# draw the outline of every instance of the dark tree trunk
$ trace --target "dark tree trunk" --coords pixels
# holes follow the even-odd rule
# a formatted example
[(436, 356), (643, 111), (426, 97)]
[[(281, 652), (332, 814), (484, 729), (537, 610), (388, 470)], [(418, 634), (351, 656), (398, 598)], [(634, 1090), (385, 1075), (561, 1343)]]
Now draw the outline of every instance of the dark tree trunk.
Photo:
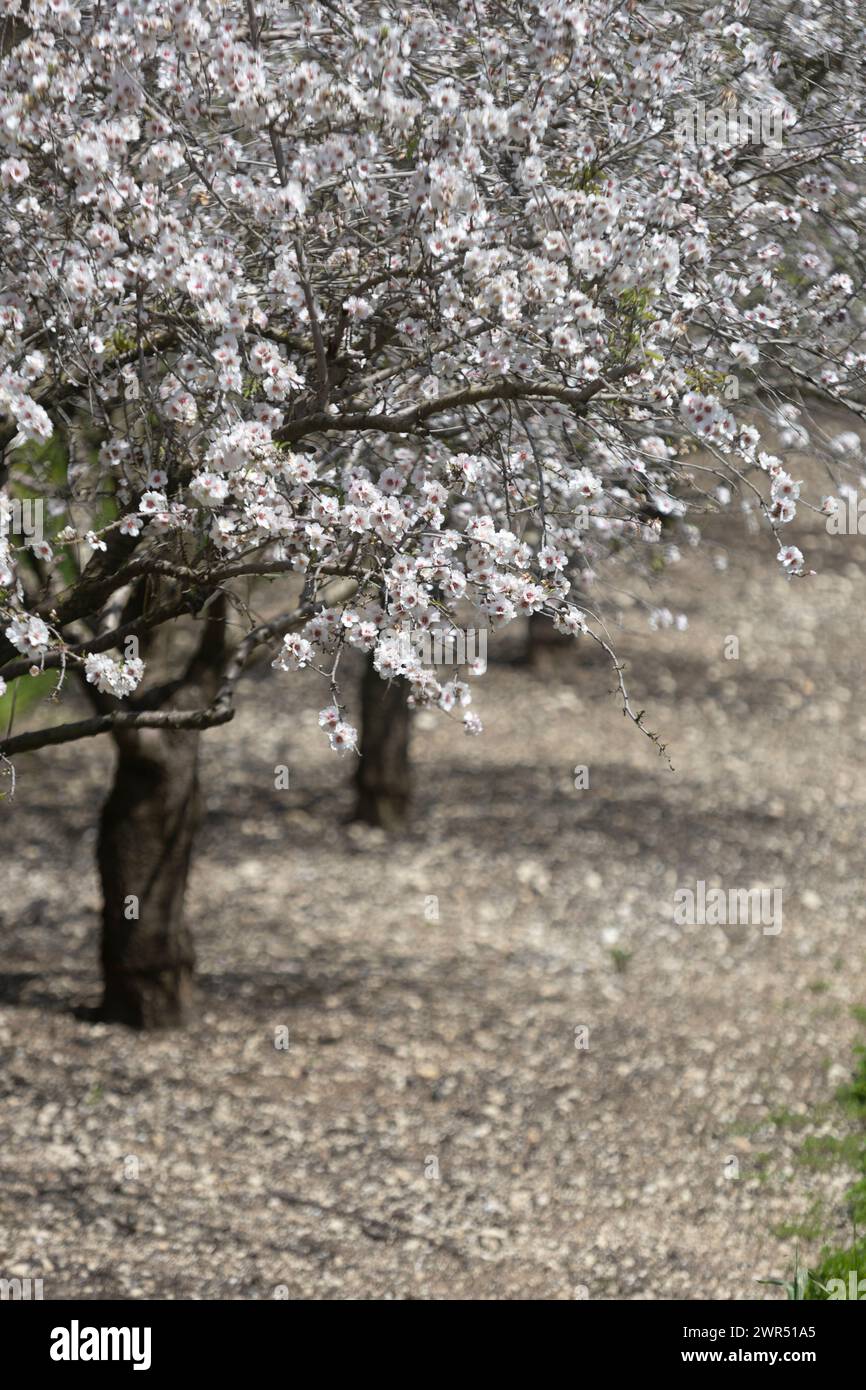
[(544, 669), (558, 663), (559, 658), (566, 652), (574, 654), (576, 650), (575, 639), (570, 635), (561, 633), (555, 628), (553, 622), (545, 613), (534, 613), (529, 616), (525, 659), (527, 664), (533, 667)]
[(374, 669), (372, 656), (367, 656), (361, 687), (361, 719), (360, 758), (355, 779), (357, 795), (354, 819), (391, 831), (401, 828), (407, 817), (411, 794), (411, 771), (409, 755), (411, 712), (408, 702), (409, 684), (401, 678), (389, 683), (382, 680)]
[(201, 817), (198, 772), (198, 732), (151, 730), (138, 731), (121, 742), (114, 785), (103, 809), (98, 842), (98, 862), (104, 898), (101, 955), (105, 989), (99, 1017), (144, 1029), (177, 1026), (186, 1022), (191, 1004), (194, 955), (192, 940), (182, 912), (194, 837)]
[[(198, 767), (201, 734), (190, 730), (144, 729), (119, 731), (116, 736), (118, 755), (114, 784), (102, 811), (98, 841), (98, 863), (103, 893), (101, 957), (105, 993), (97, 1017), (145, 1030), (184, 1025), (191, 1011), (195, 957), (191, 934), (184, 918), (184, 901), (195, 835), (202, 817)], [(211, 701), (216, 693), (224, 650), (224, 609), (220, 603), (206, 620), (202, 640), (181, 681), (147, 704), (170, 708), (196, 708)]]

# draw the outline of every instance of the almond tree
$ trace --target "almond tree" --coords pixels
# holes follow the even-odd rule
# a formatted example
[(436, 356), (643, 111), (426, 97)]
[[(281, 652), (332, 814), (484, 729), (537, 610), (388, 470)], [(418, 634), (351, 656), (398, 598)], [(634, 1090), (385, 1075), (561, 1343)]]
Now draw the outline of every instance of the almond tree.
[[(759, 516), (787, 574), (805, 574), (804, 555), (787, 537), (799, 503), (831, 510), (833, 498), (801, 499), (785, 453), (811, 443), (831, 478), (859, 453), (863, 408), (864, 22), (858, 3), (664, 5), (617, 0), (456, 0), (405, 8), (386, 0), (304, 2), (3, 0), (0, 148), (0, 410), (3, 414), (0, 683), (14, 689), (37, 672), (57, 673), (57, 720), (44, 728), (7, 730), (0, 748), (11, 791), (17, 754), (110, 734), (118, 745), (118, 777), (103, 818), (105, 1016), (149, 1026), (181, 1019), (188, 999), (193, 952), (181, 911), (195, 821), (197, 735), (231, 719), (244, 671), (256, 656), (323, 684), (321, 726), (335, 751), (358, 756), (339, 671), (347, 646), (366, 652), (378, 675), (477, 734), (467, 670), (446, 678), (424, 659), (421, 638), (468, 626), (499, 628), (521, 615), (546, 614), (561, 631), (598, 643), (612, 660), (624, 713), (653, 738), (631, 706), (605, 618), (625, 575), (675, 560), (677, 543), (697, 544), (703, 512), (745, 509)], [(809, 417), (820, 400), (849, 410), (853, 427), (828, 440)], [(59, 709), (72, 674), (91, 692), (92, 715), (65, 719)], [(150, 659), (165, 631), (200, 634), (177, 652)], [(21, 499), (45, 502), (43, 534), (25, 530)], [(727, 118), (754, 112), (747, 140)]]

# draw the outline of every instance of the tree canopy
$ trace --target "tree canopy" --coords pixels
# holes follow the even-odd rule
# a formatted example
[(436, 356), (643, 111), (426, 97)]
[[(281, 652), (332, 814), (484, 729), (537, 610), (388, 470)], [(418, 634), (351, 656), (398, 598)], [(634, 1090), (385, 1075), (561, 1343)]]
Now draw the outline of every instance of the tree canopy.
[[(625, 569), (651, 568), (666, 535), (696, 545), (705, 513), (754, 511), (792, 578), (808, 566), (792, 536), (798, 504), (832, 511), (845, 467), (859, 460), (863, 394), (864, 30), (857, 0), (784, 6), (741, 0), (710, 7), (615, 0), (460, 0), (408, 7), (391, 3), (125, 0), (115, 4), (2, 0), (0, 350), (0, 516), (0, 690), (35, 671), (76, 669), (105, 701), (95, 716), (5, 737), (2, 755), (128, 726), (206, 727), (231, 718), (236, 686), (252, 653), (264, 645), (279, 670), (306, 669), (324, 684), (321, 723), (335, 749), (353, 749), (357, 736), (340, 690), (339, 663), (346, 646), (373, 652), (382, 678), (406, 677), (413, 701), (460, 713), (467, 732), (480, 730), (464, 671), (447, 680), (394, 633), (444, 635), (457, 626), (495, 628), (535, 611), (613, 651), (604, 614)], [(202, 617), (225, 594), (239, 634), (214, 701), (198, 710), (162, 709), (136, 641), (186, 613)], [(785, 454), (808, 446), (828, 464), (828, 497), (803, 498)], [(239, 594), (238, 579), (272, 578), (286, 595), (280, 614), (262, 620)], [(810, 415), (820, 401), (846, 408), (853, 427), (829, 438)], [(42, 534), (16, 532), (15, 500), (44, 501)], [(724, 115), (754, 113), (744, 141)]]

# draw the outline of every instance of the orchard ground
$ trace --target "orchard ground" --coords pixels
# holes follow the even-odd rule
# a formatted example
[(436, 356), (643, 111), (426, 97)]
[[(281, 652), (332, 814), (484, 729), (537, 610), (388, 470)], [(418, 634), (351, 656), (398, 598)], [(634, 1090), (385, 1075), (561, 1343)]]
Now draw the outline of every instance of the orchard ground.
[[(416, 808), (410, 831), (395, 840), (348, 824), (350, 762), (331, 755), (315, 720), (321, 694), (315, 679), (270, 673), (244, 689), (235, 723), (204, 736), (207, 815), (187, 905), (199, 946), (199, 1018), (188, 1031), (147, 1037), (78, 1020), (69, 1005), (96, 1001), (98, 892), (93, 860), (97, 808), (109, 782), (112, 753), (107, 741), (21, 758), (16, 802), (4, 805), (2, 1080), (5, 1142), (0, 1153), (0, 1275), (43, 1278), (45, 1298), (449, 1298), (742, 1298), (780, 1295), (753, 1280), (784, 1273), (851, 1235), (844, 1197), (852, 1175), (843, 1163), (803, 1161), (809, 1136), (845, 1136), (849, 1122), (832, 1097), (849, 1075), (866, 995), (864, 627), (865, 538), (827, 536), (820, 518), (799, 542), (819, 577), (788, 584), (765, 534), (735, 538), (728, 573), (719, 579), (705, 555), (689, 555), (661, 581), (657, 599), (689, 614), (688, 633), (647, 634), (640, 610), (629, 606), (615, 644), (628, 662), (633, 701), (669, 747), (674, 773), (620, 712), (610, 671), (586, 641), (539, 671), (496, 660), (475, 691), (486, 734), (471, 740), (442, 716), (416, 744)], [(673, 893), (700, 880), (724, 888), (782, 888), (784, 928), (675, 926)], [(290, 768), (290, 789), (275, 788), (275, 767)], [(589, 767), (589, 789), (574, 788), (577, 765)], [(739, 638), (739, 659), (724, 659), (728, 636)]]

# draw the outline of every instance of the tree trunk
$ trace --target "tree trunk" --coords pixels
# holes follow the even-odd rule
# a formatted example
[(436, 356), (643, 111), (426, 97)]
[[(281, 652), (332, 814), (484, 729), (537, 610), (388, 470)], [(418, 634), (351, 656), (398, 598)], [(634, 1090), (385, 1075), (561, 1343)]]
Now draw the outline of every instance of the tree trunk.
[(191, 936), (182, 912), (194, 837), (201, 815), (198, 773), (198, 732), (142, 730), (121, 741), (114, 785), (102, 812), (98, 844), (98, 862), (104, 897), (101, 955), (105, 991), (99, 1015), (102, 1019), (147, 1029), (183, 1025), (191, 1006), (194, 954)]
[(409, 756), (411, 713), (408, 703), (408, 683), (401, 678), (389, 683), (382, 680), (375, 671), (372, 656), (367, 656), (361, 687), (361, 722), (360, 759), (355, 779), (357, 796), (354, 819), (390, 831), (400, 829), (406, 821), (411, 795), (411, 770)]
[(571, 635), (561, 633), (556, 629), (551, 619), (545, 613), (532, 613), (528, 619), (525, 659), (527, 665), (544, 670), (558, 665), (558, 658), (567, 651), (572, 654), (576, 651), (575, 640)]
[[(191, 1011), (195, 957), (191, 933), (184, 919), (184, 900), (195, 835), (200, 823), (202, 807), (198, 771), (201, 733), (189, 730), (145, 729), (118, 731), (115, 737), (118, 753), (114, 784), (102, 810), (97, 853), (103, 893), (101, 957), (105, 993), (97, 1017), (143, 1029), (183, 1026)], [(192, 708), (211, 702), (216, 692), (224, 650), (224, 609), (220, 603), (206, 620), (202, 640), (181, 681), (154, 700), (159, 707)]]

